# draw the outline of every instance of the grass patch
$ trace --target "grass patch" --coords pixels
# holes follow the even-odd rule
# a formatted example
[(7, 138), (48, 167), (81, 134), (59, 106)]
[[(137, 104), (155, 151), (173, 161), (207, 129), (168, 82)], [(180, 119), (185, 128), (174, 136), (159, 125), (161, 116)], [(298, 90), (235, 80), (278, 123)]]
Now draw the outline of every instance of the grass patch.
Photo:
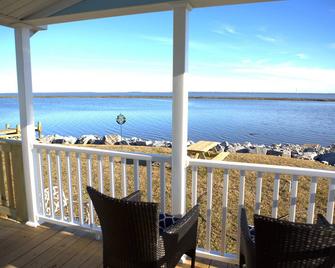
[[(225, 247), (227, 252), (236, 253), (237, 229), (237, 219), (240, 173), (236, 170), (229, 170), (229, 180), (228, 213), (226, 229), (226, 242)], [(223, 170), (215, 169), (213, 173), (213, 188), (211, 250), (221, 250), (223, 179)], [(230, 154), (224, 161), (255, 163), (321, 169), (335, 170), (335, 168), (317, 162), (280, 157), (248, 154)], [(71, 152), (70, 156), (73, 200), (75, 217), (79, 218), (79, 211), (78, 194), (80, 187), (83, 193), (84, 214), (88, 216), (89, 210), (88, 206), (89, 200), (85, 188), (88, 181), (88, 166), (87, 155), (83, 154), (80, 157), (82, 185), (78, 186), (78, 170), (76, 156)], [(203, 168), (198, 168), (198, 187), (197, 194), (200, 207), (199, 232), (198, 247), (204, 247), (205, 243), (207, 203), (207, 170)], [(305, 222), (307, 217), (307, 208), (309, 200), (310, 177), (299, 176), (296, 218), (298, 222)], [(271, 216), (274, 174), (263, 174), (263, 180), (261, 214)], [(286, 175), (280, 175), (280, 195), (278, 216), (287, 219), (289, 209), (290, 189), (290, 183), (291, 177)], [(245, 203), (251, 223), (254, 209), (256, 185), (256, 172), (246, 172), (245, 195)], [(130, 152), (138, 152), (150, 154), (171, 154), (171, 148), (164, 148), (125, 146), (89, 145), (88, 147)], [(326, 214), (326, 210), (328, 190), (328, 180), (319, 178), (316, 200), (316, 213)], [(154, 202), (160, 202), (160, 166), (155, 162), (152, 166), (152, 185)], [(60, 152), (61, 166), (62, 187), (67, 199), (69, 190), (67, 181), (69, 173), (67, 169), (66, 154)], [(121, 158), (114, 158), (114, 167), (116, 197), (121, 197)], [(106, 194), (110, 193), (110, 177), (111, 171), (108, 157), (102, 157), (104, 183), (103, 187)], [(165, 169), (166, 179), (166, 199), (167, 211), (171, 211), (171, 166), (167, 164)], [(140, 188), (143, 193), (144, 200), (146, 200), (147, 192), (147, 170), (146, 166), (139, 166)], [(98, 188), (99, 169), (97, 156), (92, 157), (92, 183), (94, 187)], [(126, 165), (128, 194), (134, 191), (134, 172), (133, 165)], [(57, 173), (57, 161), (55, 152), (51, 152), (51, 178), (54, 186), (58, 186)], [(42, 152), (42, 170), (44, 187), (48, 187), (48, 169), (46, 153)], [(191, 169), (187, 170), (187, 208), (191, 208), (191, 182), (192, 178)], [(68, 208), (65, 208), (65, 216), (69, 215)], [(55, 215), (60, 215), (58, 211)]]

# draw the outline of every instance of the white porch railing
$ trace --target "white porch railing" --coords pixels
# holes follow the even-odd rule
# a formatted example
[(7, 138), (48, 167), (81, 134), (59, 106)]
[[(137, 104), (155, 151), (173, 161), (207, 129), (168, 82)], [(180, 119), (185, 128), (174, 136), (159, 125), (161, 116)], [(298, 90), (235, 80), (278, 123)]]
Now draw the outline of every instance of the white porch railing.
[[(96, 230), (100, 230), (95, 219), (93, 206), (86, 193), (86, 185), (97, 187), (102, 192), (108, 193), (113, 197), (123, 197), (135, 190), (140, 190), (140, 171), (146, 170), (145, 178), (141, 178), (145, 181), (146, 187), (145, 192), (147, 201), (153, 201), (153, 180), (152, 171), (153, 163), (155, 164), (155, 168), (159, 168), (160, 180), (160, 199), (155, 201), (160, 202), (162, 211), (166, 211), (166, 200), (165, 165), (170, 162), (170, 157), (161, 155), (149, 155), (133, 153), (126, 153), (99, 149), (57, 145), (34, 144), (34, 154), (36, 179), (36, 189), (38, 189), (39, 211), (39, 220), (91, 229)], [(132, 180), (128, 174), (130, 164), (133, 168), (132, 171)], [(116, 175), (116, 168), (119, 176)], [(60, 192), (62, 197), (58, 197)], [(85, 177), (82, 173), (86, 173)]]
[[(187, 187), (188, 197), (186, 201), (192, 206), (199, 202), (204, 220), (200, 227), (205, 229), (200, 231), (203, 243), (197, 252), (198, 256), (230, 263), (238, 263), (239, 238), (238, 213), (240, 206), (247, 205), (254, 208), (254, 213), (260, 214), (262, 208), (269, 204), (270, 216), (277, 218), (282, 210), (278, 202), (282, 198), (280, 188), (282, 180), (288, 183), (290, 191), (287, 203), (288, 219), (292, 221), (296, 219), (299, 180), (304, 179), (303, 187), (309, 187), (308, 204), (303, 204), (306, 209), (306, 222), (313, 223), (315, 214), (317, 187), (319, 183), (328, 187), (328, 196), (323, 199), (324, 211), (329, 222), (333, 222), (335, 198), (335, 171), (231, 162), (189, 159), (189, 178)], [(167, 178), (171, 173), (171, 160), (169, 156), (117, 152), (84, 147), (36, 144), (34, 148), (36, 187), (38, 194), (39, 220), (99, 231), (98, 223), (94, 214), (93, 206), (84, 190), (85, 185), (92, 185), (101, 191), (116, 197), (122, 197), (135, 190), (141, 189), (146, 195), (146, 200), (160, 202), (162, 211), (169, 210), (171, 202), (170, 184)], [(271, 199), (261, 197), (269, 194), (261, 190), (264, 182), (268, 183), (269, 174), (273, 177)], [(220, 189), (220, 201), (219, 208), (214, 212), (213, 198), (217, 198), (217, 190)], [(236, 236), (234, 250), (228, 250), (228, 236)], [(220, 232), (219, 246), (212, 244), (214, 231)], [(245, 194), (252, 195), (253, 204), (246, 203)], [(233, 207), (230, 203), (235, 194), (239, 206)], [(246, 187), (253, 180), (254, 185), (251, 191), (246, 191)], [(236, 229), (228, 227), (228, 222), (233, 219)], [(207, 201), (199, 201), (199, 190)], [(213, 222), (213, 213), (219, 216), (219, 224), (217, 218)], [(212, 224), (219, 225), (218, 230), (214, 229)], [(59, 198), (59, 193), (63, 193), (63, 198)], [(237, 217), (231, 216), (233, 210)], [(199, 188), (200, 183), (205, 190)], [(233, 170), (234, 176), (229, 175)], [(310, 178), (306, 184), (306, 177)], [(251, 172), (256, 175), (250, 176)]]
[[(192, 170), (192, 184), (191, 188), (192, 195), (191, 202), (194, 206), (197, 202), (198, 168), (205, 168), (207, 175), (206, 215), (205, 250), (198, 250), (197, 254), (202, 257), (208, 258), (230, 263), (237, 263), (239, 254), (233, 254), (227, 253), (227, 227), (229, 203), (228, 201), (231, 193), (229, 190), (230, 179), (229, 178), (229, 171), (234, 170), (239, 172), (238, 193), (238, 211), (241, 206), (245, 205), (246, 181), (248, 172), (256, 172), (256, 178), (254, 198), (254, 203), (253, 205), (255, 214), (260, 214), (262, 201), (262, 187), (264, 174), (274, 174), (271, 210), (271, 216), (278, 219), (278, 214), (280, 195), (280, 183), (282, 174), (291, 176), (289, 183), (290, 192), (288, 214), (288, 218), (291, 222), (296, 220), (296, 213), (298, 194), (298, 185), (300, 176), (310, 177), (309, 188), (309, 197), (306, 222), (313, 224), (315, 213), (317, 186), (320, 179), (324, 180), (328, 180), (328, 194), (326, 208), (326, 218), (332, 224), (334, 216), (335, 192), (335, 171), (320, 170), (281, 166), (220, 161), (189, 159), (189, 165)], [(214, 178), (213, 174), (215, 169), (223, 170), (222, 203), (221, 211), (222, 215), (221, 228), (220, 250), (212, 251), (211, 245), (212, 227), (212, 211), (213, 189), (213, 182), (219, 178)], [(239, 249), (239, 227), (237, 229), (236, 252), (238, 253)]]

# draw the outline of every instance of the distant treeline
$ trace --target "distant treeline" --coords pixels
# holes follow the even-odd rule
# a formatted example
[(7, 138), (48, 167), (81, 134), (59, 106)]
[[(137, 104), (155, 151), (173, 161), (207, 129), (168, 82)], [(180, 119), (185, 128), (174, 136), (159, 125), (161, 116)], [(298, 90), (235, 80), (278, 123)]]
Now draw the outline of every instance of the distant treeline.
[[(280, 101), (302, 101), (325, 102), (335, 102), (335, 99), (329, 98), (300, 98), (278, 97), (244, 97), (240, 96), (236, 97), (224, 96), (189, 96), (189, 99), (208, 99), (231, 100), (257, 100)], [(113, 98), (113, 99), (117, 98), (140, 99), (171, 99), (173, 96), (165, 96), (135, 95), (131, 96), (131, 95), (127, 96), (123, 95), (117, 96), (119, 95), (96, 95), (91, 96), (69, 95), (35, 95), (34, 98), (51, 98), (49, 99), (58, 98), (102, 98), (104, 99), (109, 98)], [(0, 95), (0, 99), (3, 98), (17, 98), (17, 95)]]

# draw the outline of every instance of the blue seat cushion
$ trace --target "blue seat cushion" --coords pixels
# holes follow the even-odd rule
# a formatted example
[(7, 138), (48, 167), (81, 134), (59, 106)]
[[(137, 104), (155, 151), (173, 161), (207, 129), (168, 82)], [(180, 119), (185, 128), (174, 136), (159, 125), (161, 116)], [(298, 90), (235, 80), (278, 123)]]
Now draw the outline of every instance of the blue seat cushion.
[(255, 231), (255, 227), (251, 225), (248, 225), (250, 237), (253, 242), (255, 243), (255, 238), (256, 232)]
[(180, 219), (179, 217), (165, 213), (160, 213), (159, 216), (159, 232), (162, 233), (165, 229), (174, 224)]

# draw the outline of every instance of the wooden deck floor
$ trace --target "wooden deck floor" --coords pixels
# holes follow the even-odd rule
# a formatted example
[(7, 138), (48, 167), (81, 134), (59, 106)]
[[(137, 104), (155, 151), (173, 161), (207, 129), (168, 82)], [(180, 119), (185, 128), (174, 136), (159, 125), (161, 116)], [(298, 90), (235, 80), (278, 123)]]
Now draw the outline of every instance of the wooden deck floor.
[[(52, 268), (59, 267), (102, 267), (102, 244), (91, 234), (80, 231), (72, 230), (59, 226), (53, 225), (43, 225), (37, 228), (32, 228), (22, 224), (0, 218), (0, 267), (48, 267)], [(219, 267), (234, 267), (203, 260), (198, 260), (196, 267), (200, 268)], [(181, 268), (185, 268), (190, 266), (188, 262), (177, 267)]]

